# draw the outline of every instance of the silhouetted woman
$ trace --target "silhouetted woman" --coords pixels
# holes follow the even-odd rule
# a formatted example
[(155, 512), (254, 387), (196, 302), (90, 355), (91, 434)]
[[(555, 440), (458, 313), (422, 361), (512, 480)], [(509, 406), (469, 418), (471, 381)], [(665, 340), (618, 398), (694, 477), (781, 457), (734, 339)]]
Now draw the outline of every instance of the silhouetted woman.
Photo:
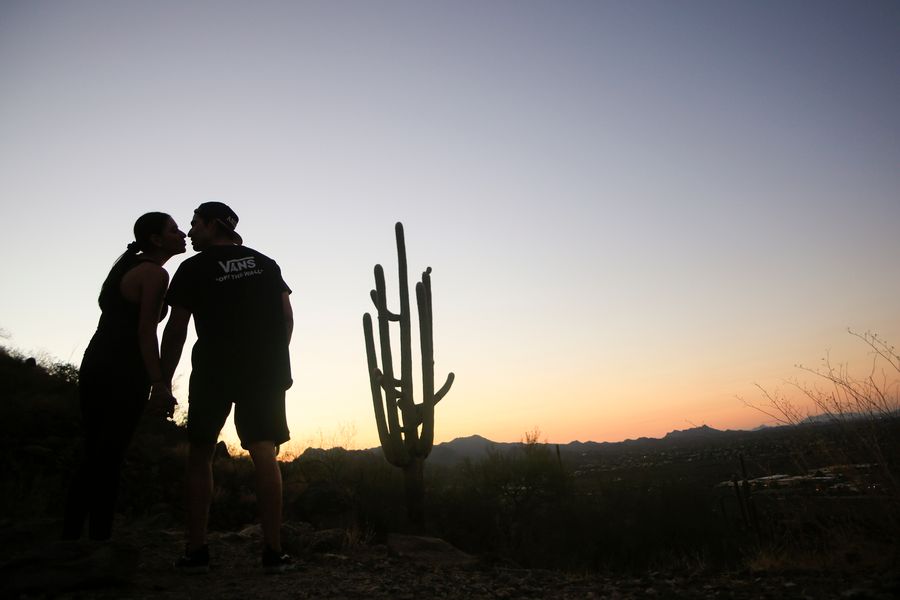
[(65, 539), (78, 539), (87, 520), (89, 538), (103, 540), (110, 538), (121, 465), (149, 396), (152, 403), (170, 413), (175, 404), (170, 391), (164, 382), (160, 366), (157, 327), (165, 314), (164, 297), (170, 277), (162, 267), (173, 255), (185, 252), (185, 235), (169, 215), (152, 211), (138, 218), (134, 226), (134, 239), (112, 267), (100, 290), (99, 303), (102, 312), (98, 326), (85, 352), (79, 373), (79, 389), (85, 441), (84, 460), (73, 480), (68, 494), (63, 535)]

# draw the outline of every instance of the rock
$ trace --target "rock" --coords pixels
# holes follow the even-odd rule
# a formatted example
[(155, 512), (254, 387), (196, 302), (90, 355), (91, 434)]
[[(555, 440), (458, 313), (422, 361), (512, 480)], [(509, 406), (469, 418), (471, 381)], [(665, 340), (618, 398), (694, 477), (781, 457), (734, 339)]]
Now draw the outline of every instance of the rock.
[(324, 529), (345, 526), (352, 522), (353, 508), (352, 501), (347, 490), (341, 486), (327, 482), (316, 481), (309, 484), (298, 495), (296, 490), (291, 490), (291, 495), (293, 499), (288, 506), (287, 512)]
[(78, 589), (127, 585), (133, 581), (137, 571), (139, 551), (135, 546), (121, 542), (61, 541), (49, 543), (33, 549), (27, 553), (13, 558), (0, 566), (0, 578), (3, 591), (16, 593), (35, 592), (55, 593)]
[[(251, 538), (242, 536), (240, 532), (231, 531), (220, 534), (218, 539), (225, 542), (230, 543), (241, 543), (246, 542)], [(214, 539), (214, 535), (209, 535), (209, 539)]]
[(296, 554), (309, 545), (314, 533), (312, 525), (306, 522), (300, 521), (288, 521), (283, 523), (281, 532), (283, 548), (288, 552)]
[(332, 553), (340, 551), (344, 546), (347, 537), (344, 529), (335, 528), (318, 531), (312, 533), (308, 549), (310, 552), (323, 554), (326, 553)]
[(254, 525), (249, 525), (240, 530), (239, 534), (242, 538), (249, 539), (256, 539), (262, 537), (261, 525), (257, 524), (252, 524)]
[(24, 522), (16, 522), (12, 520), (5, 520), (0, 527), (0, 564), (4, 563), (17, 554), (28, 552), (36, 542), (53, 540), (57, 538), (62, 530), (62, 523), (58, 520), (45, 518)]
[(879, 600), (883, 598), (888, 598), (897, 597), (890, 595), (877, 593), (870, 589), (867, 589), (863, 587), (856, 587), (845, 591), (841, 594), (841, 598), (845, 599), (860, 600)]
[(387, 545), (390, 552), (398, 557), (409, 558), (437, 566), (468, 566), (477, 562), (476, 558), (456, 548), (447, 542), (439, 538), (398, 534), (390, 534), (387, 539)]
[(23, 455), (39, 459), (47, 459), (53, 455), (53, 451), (47, 447), (35, 444), (30, 444), (22, 447), (21, 451)]

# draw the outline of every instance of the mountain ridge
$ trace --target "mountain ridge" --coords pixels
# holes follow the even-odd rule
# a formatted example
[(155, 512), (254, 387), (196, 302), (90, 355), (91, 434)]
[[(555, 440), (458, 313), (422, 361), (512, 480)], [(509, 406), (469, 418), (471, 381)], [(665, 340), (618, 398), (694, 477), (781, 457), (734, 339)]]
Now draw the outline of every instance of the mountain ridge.
[[(707, 443), (713, 441), (754, 434), (754, 432), (745, 430), (719, 430), (704, 424), (683, 430), (673, 430), (661, 438), (642, 437), (614, 442), (601, 442), (576, 440), (566, 443), (541, 442), (541, 444), (558, 447), (561, 454), (578, 455), (604, 450), (628, 450), (646, 447), (657, 448), (664, 445)], [(434, 445), (428, 459), (430, 463), (448, 465), (468, 459), (479, 459), (491, 450), (503, 452), (524, 446), (524, 442), (496, 442), (478, 434), (467, 435)], [(372, 451), (381, 449), (375, 446)], [(770, 426), (767, 430), (775, 429)]]
[[(694, 451), (710, 444), (728, 444), (734, 441), (740, 442), (778, 434), (783, 431), (795, 427), (815, 427), (827, 424), (823, 422), (805, 422), (795, 425), (774, 425), (745, 430), (720, 430), (704, 424), (686, 429), (670, 431), (660, 438), (641, 437), (612, 442), (608, 441), (599, 442), (575, 440), (567, 443), (539, 442), (540, 445), (557, 448), (560, 456), (580, 462), (589, 461), (599, 453), (607, 455), (612, 454), (638, 455), (642, 453), (672, 450), (680, 452)], [(505, 453), (522, 447), (526, 442), (500, 442), (491, 440), (479, 434), (473, 434), (466, 436), (460, 436), (448, 441), (435, 444), (428, 458), (429, 464), (450, 466), (466, 460), (478, 460), (493, 452)], [(377, 446), (358, 451), (363, 452), (380, 452), (381, 448)], [(322, 449), (309, 448), (304, 452), (323, 452)]]

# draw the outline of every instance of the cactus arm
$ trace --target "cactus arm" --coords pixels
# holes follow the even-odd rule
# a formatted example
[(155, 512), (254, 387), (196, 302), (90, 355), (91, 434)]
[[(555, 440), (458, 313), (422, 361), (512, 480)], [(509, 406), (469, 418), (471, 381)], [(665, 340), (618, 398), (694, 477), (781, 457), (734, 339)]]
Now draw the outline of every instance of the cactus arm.
[(403, 394), (399, 389), (401, 382), (396, 379), (390, 379), (382, 375), (380, 382), (381, 387), (387, 393), (392, 395), (398, 398)]
[[(454, 380), (454, 373), (450, 372), (448, 375), (447, 379), (444, 384), (434, 395), (434, 405), (436, 405), (446, 394), (449, 390)], [(417, 423), (421, 425), (424, 421), (424, 412), (423, 404), (416, 404), (417, 414)]]
[[(386, 288), (383, 268), (377, 264), (374, 269), (374, 273), (376, 284), (376, 292), (375, 296), (378, 313), (380, 346), (382, 362), (382, 376), (379, 382), (382, 388), (386, 388), (383, 382), (394, 382), (392, 353), (390, 341), (390, 314), (386, 306)], [(399, 465), (405, 465), (409, 460), (409, 451), (404, 446), (398, 411), (398, 404), (396, 390), (392, 393), (388, 393), (386, 398), (388, 431), (391, 439), (393, 457)]]
[(382, 369), (383, 374), (389, 379), (393, 379), (393, 365), (391, 348), (390, 343), (389, 312), (386, 306), (386, 294), (384, 274), (383, 268), (379, 265), (375, 265), (374, 272), (376, 282), (375, 299), (375, 304), (378, 312), (380, 348), (383, 368)]
[(380, 383), (381, 375), (377, 365), (377, 361), (373, 333), (372, 320), (370, 314), (364, 313), (363, 323), (370, 383), (379, 438), (383, 450), (386, 458), (391, 464), (397, 464), (397, 458), (394, 450), (395, 446), (391, 439), (384, 410), (384, 401), (381, 394), (381, 387)]
[(451, 387), (455, 377), (454, 373), (450, 372), (448, 375), (446, 380), (442, 387), (435, 393), (435, 398), (434, 403), (436, 404), (444, 397)]
[(402, 223), (398, 222), (395, 226), (398, 260), (400, 300), (400, 332), (401, 364), (400, 375), (402, 395), (398, 400), (406, 431), (405, 442), (407, 450), (413, 456), (418, 455), (418, 433), (415, 425), (417, 421), (416, 417), (415, 404), (413, 400), (411, 332), (408, 277), (404, 233)]
[[(390, 312), (385, 306), (385, 313), (389, 321), (400, 321), (400, 315)], [(376, 308), (378, 308), (378, 298), (376, 290), (370, 290), (370, 296)]]
[(378, 387), (385, 390), (384, 402), (387, 406), (387, 428), (388, 446), (382, 446), (386, 457), (391, 464), (400, 467), (406, 467), (411, 461), (411, 457), (404, 444), (403, 439), (404, 431), (400, 424), (397, 404), (398, 390), (384, 386), (384, 375), (376, 368), (373, 373)]
[(431, 288), (431, 267), (427, 267), (422, 276), (422, 280), (416, 287), (419, 315), (422, 364), (423, 374), (423, 403), (419, 405), (418, 420), (423, 426), (422, 437), (426, 442), (423, 446), (426, 450), (425, 455), (429, 453), (433, 443), (434, 421), (434, 406), (444, 397), (451, 387), (455, 374), (450, 373), (446, 381), (436, 394), (434, 390), (434, 358), (432, 297)]
[(421, 407), (422, 429), (420, 441), (421, 456), (427, 457), (433, 444), (434, 430), (434, 369), (432, 329), (426, 284), (421, 282), (416, 285), (417, 308), (418, 307), (421, 356), (422, 378), (422, 400)]

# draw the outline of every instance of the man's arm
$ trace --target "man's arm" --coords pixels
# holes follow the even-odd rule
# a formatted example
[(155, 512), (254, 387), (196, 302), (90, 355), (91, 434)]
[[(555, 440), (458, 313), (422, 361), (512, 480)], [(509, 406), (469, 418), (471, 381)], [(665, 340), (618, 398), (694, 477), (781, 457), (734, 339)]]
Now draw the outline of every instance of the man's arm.
[(294, 324), (292, 307), (291, 305), (289, 292), (286, 291), (282, 293), (282, 302), (283, 312), (286, 330), (286, 334), (287, 342), (290, 343)]
[(191, 315), (190, 311), (183, 307), (173, 306), (163, 334), (161, 345), (161, 356), (160, 361), (163, 378), (170, 384), (176, 368), (180, 360), (187, 334), (187, 330)]

